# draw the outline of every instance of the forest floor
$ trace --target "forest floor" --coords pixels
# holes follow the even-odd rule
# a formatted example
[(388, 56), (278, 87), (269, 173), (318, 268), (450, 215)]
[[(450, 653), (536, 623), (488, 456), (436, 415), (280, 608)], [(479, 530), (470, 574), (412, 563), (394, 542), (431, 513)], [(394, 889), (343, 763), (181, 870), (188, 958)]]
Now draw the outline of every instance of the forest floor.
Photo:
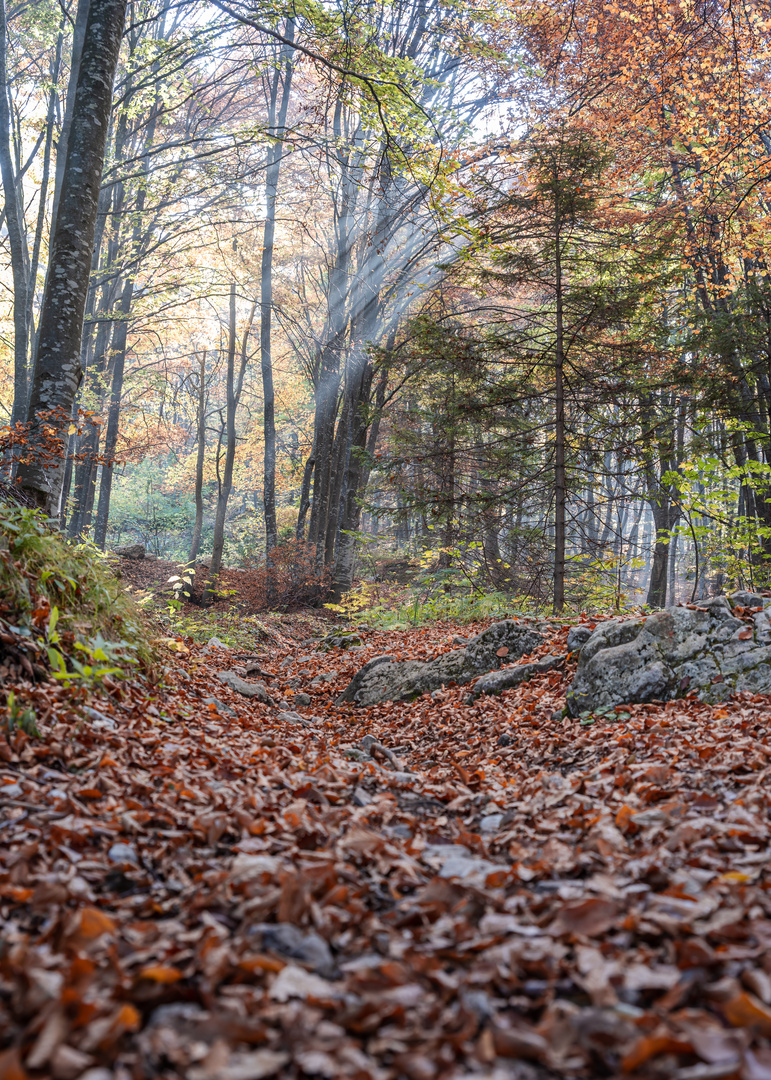
[[(467, 687), (451, 687), (415, 701), (360, 709), (334, 702), (360, 664), (379, 654), (426, 659), (483, 627), (439, 624), (403, 632), (362, 631), (360, 649), (318, 651), (329, 621), (304, 613), (264, 622), (252, 648), (242, 652), (169, 639), (165, 674), (155, 686), (136, 678), (88, 689), (41, 683), (24, 691), (34, 702), (43, 739), (11, 731), (0, 746), (0, 1080), (53, 1076), (57, 1080), (327, 1078), (542, 1080), (547, 1077), (771, 1078), (771, 912), (769, 852), (771, 757), (769, 699), (745, 696), (714, 708), (691, 699), (625, 708), (593, 722), (561, 718), (572, 667), (543, 674), (500, 697), (465, 704)], [(303, 723), (278, 719), (279, 708), (241, 697), (217, 680), (217, 671), (250, 669)], [(541, 651), (564, 650), (565, 629), (557, 629)], [(396, 758), (362, 748), (370, 735)]]

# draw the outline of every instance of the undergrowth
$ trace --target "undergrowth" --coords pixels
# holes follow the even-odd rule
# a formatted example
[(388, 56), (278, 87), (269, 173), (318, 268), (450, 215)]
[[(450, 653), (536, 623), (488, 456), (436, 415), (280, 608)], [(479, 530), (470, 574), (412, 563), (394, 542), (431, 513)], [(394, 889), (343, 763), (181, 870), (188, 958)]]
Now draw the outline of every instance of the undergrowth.
[(494, 590), (482, 593), (457, 590), (428, 592), (424, 588), (413, 587), (385, 590), (375, 583), (363, 582), (347, 594), (339, 604), (325, 604), (326, 608), (346, 619), (354, 619), (387, 630), (407, 629), (437, 621), (449, 621), (461, 624), (482, 621), (492, 618), (523, 617), (541, 614), (532, 600), (526, 597), (512, 597)]
[(150, 671), (154, 660), (152, 644), (153, 631), (146, 616), (125, 592), (107, 565), (104, 555), (91, 545), (72, 545), (50, 525), (47, 518), (38, 511), (0, 502), (0, 613), (11, 631), (45, 640), (54, 672), (63, 677), (81, 677), (87, 667), (89, 675), (101, 669), (83, 660), (109, 661), (115, 670), (133, 662)]
[[(254, 648), (258, 644), (275, 640), (275, 630), (263, 619), (255, 615), (245, 615), (241, 608), (234, 606), (228, 609), (199, 609), (193, 612), (187, 611), (171, 611), (168, 616), (168, 625), (172, 631), (204, 645), (213, 635), (230, 647), (247, 651)], [(282, 619), (287, 617), (279, 613), (269, 613), (270, 622), (280, 624)]]

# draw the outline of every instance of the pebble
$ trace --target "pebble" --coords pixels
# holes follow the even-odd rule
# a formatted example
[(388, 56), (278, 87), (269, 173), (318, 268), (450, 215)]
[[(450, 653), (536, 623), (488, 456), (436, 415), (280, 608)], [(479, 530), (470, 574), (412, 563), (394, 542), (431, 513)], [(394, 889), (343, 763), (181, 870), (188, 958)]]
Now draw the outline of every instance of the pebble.
[(495, 813), (482, 817), (480, 825), (481, 832), (494, 832), (500, 829), (502, 825), (504, 815), (501, 813)]
[(117, 842), (110, 847), (108, 855), (111, 861), (117, 864), (122, 864), (129, 863), (135, 866), (139, 866), (136, 850), (133, 845), (122, 842)]
[(214, 705), (220, 714), (232, 717), (237, 717), (238, 715), (235, 710), (215, 697), (207, 697), (202, 700), (205, 705)]

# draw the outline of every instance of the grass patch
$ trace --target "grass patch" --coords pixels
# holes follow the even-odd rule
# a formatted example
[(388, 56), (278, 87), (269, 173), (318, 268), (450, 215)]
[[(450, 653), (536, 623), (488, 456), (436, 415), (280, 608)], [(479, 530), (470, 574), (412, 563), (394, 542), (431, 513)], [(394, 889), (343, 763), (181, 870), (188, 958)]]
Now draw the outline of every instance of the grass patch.
[(339, 604), (326, 604), (326, 608), (348, 620), (367, 623), (380, 629), (389, 630), (407, 629), (439, 621), (453, 622), (458, 624), (473, 623), (489, 619), (520, 618), (542, 614), (528, 597), (514, 597), (492, 590), (484, 593), (472, 592), (455, 587), (449, 593), (442, 590), (428, 591), (423, 587), (411, 587), (395, 589), (386, 589), (364, 582), (345, 596)]

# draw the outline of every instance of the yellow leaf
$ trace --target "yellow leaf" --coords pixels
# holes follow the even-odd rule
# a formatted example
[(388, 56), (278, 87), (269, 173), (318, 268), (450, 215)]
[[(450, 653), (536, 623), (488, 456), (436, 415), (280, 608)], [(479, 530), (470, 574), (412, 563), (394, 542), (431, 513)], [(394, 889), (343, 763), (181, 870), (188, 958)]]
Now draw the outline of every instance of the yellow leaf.
[(141, 978), (147, 979), (157, 983), (170, 984), (180, 980), (183, 974), (176, 968), (172, 966), (158, 964), (144, 967), (139, 973)]
[(735, 1027), (749, 1028), (754, 1029), (761, 1035), (767, 1038), (771, 1036), (771, 1009), (752, 994), (746, 992), (742, 992), (722, 1005), (722, 1010), (727, 1020)]
[(90, 940), (96, 939), (103, 934), (114, 931), (115, 925), (112, 919), (103, 912), (94, 907), (84, 907), (80, 913), (79, 933), (81, 937)]

